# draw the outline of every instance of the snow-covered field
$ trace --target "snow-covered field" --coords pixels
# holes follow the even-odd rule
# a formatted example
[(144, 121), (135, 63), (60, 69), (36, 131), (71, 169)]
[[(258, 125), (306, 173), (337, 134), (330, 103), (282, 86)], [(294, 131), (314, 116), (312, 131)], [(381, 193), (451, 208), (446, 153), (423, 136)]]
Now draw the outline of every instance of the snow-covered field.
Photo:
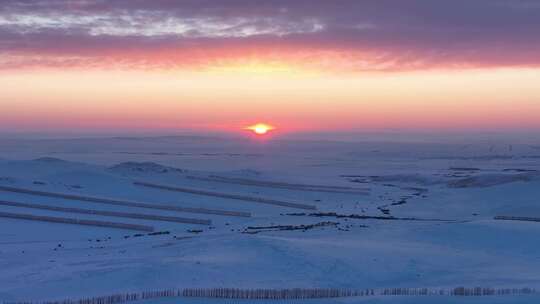
[[(145, 138), (140, 137), (38, 140), (0, 139), (0, 215), (16, 214), (118, 223), (151, 227), (153, 232), (111, 227), (44, 222), (35, 220), (0, 217), (0, 301), (52, 300), (171, 288), (330, 288), (373, 289), (402, 287), (451, 288), (461, 286), (503, 288), (540, 287), (540, 222), (495, 220), (494, 216), (540, 217), (540, 144), (479, 142), (437, 144), (433, 143), (289, 141), (261, 141), (182, 136)], [(309, 303), (454, 303), (537, 303), (540, 299), (537, 295), (520, 296), (488, 296), (475, 298), (437, 297), (384, 297), (305, 301)], [(175, 299), (174, 303), (232, 303), (227, 300)], [(150, 302), (170, 303), (174, 300), (163, 299)]]

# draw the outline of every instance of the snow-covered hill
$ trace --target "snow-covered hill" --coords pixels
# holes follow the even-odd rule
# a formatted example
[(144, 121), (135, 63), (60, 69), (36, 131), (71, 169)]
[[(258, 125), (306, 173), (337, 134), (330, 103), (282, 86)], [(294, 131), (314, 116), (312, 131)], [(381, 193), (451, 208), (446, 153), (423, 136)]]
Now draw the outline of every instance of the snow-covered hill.
[[(11, 141), (0, 148), (0, 301), (44, 300), (104, 295), (122, 292), (172, 288), (379, 288), (410, 287), (449, 288), (459, 286), (512, 287), (540, 287), (540, 246), (536, 240), (540, 232), (540, 222), (494, 220), (497, 215), (540, 217), (540, 160), (529, 146), (514, 146), (511, 152), (483, 145), (472, 145), (406, 144), (401, 154), (396, 144), (368, 143), (274, 142), (261, 143), (223, 142), (213, 139), (167, 137), (133, 140), (127, 138), (22, 142), (19, 147)], [(153, 232), (101, 226), (102, 222), (152, 227)], [(46, 221), (50, 217), (98, 222), (95, 226)], [(32, 220), (9, 217), (5, 214), (33, 216)], [(470, 303), (493, 302), (484, 298)], [(161, 187), (142, 187), (143, 182)], [(338, 303), (352, 303), (350, 299)]]

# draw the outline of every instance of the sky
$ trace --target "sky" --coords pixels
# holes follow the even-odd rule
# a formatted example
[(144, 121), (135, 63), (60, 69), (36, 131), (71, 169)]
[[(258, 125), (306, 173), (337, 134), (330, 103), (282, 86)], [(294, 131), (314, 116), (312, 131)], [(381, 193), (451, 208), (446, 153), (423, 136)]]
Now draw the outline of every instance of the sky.
[(0, 0), (0, 132), (149, 130), (158, 132), (179, 130), (244, 132), (246, 126), (261, 122), (274, 126), (276, 132), (391, 130), (540, 130), (540, 2), (535, 0), (332, 0), (260, 0), (178, 0), (71, 0)]

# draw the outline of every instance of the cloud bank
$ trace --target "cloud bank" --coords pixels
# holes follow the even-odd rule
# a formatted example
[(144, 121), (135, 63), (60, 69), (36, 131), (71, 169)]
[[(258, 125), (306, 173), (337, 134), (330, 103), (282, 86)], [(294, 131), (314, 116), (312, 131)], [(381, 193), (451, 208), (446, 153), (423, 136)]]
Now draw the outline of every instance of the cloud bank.
[(110, 67), (154, 69), (201, 68), (250, 59), (269, 62), (280, 62), (317, 69), (332, 69), (351, 72), (368, 71), (414, 70), (436, 68), (519, 67), (535, 67), (540, 65), (540, 2), (529, 0), (431, 0), (333, 0), (279, 0), (259, 1), (237, 0), (220, 1), (190, 0), (177, 1), (169, 0), (144, 1), (140, 0), (48, 0), (40, 1), (18, 0), (2, 0), (0, 4), (0, 68), (73, 67)]

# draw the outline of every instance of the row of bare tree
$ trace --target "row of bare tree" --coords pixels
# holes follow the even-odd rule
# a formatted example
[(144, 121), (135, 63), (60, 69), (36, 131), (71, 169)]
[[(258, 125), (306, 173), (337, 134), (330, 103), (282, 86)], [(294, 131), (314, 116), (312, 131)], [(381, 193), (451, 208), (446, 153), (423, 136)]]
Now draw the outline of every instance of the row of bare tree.
[(366, 289), (361, 290), (353, 289), (250, 289), (220, 288), (172, 289), (149, 291), (134, 293), (116, 294), (107, 296), (87, 298), (75, 300), (71, 299), (56, 301), (4, 302), (3, 304), (118, 304), (149, 299), (166, 298), (187, 297), (210, 298), (237, 299), (273, 299), (277, 300), (300, 299), (332, 298), (345, 297), (359, 297), (380, 295), (381, 296), (476, 296), (511, 295), (518, 295), (535, 294), (536, 290), (532, 288), (490, 288), (474, 287), (470, 288), (464, 287), (457, 287), (452, 289), (408, 288)]

